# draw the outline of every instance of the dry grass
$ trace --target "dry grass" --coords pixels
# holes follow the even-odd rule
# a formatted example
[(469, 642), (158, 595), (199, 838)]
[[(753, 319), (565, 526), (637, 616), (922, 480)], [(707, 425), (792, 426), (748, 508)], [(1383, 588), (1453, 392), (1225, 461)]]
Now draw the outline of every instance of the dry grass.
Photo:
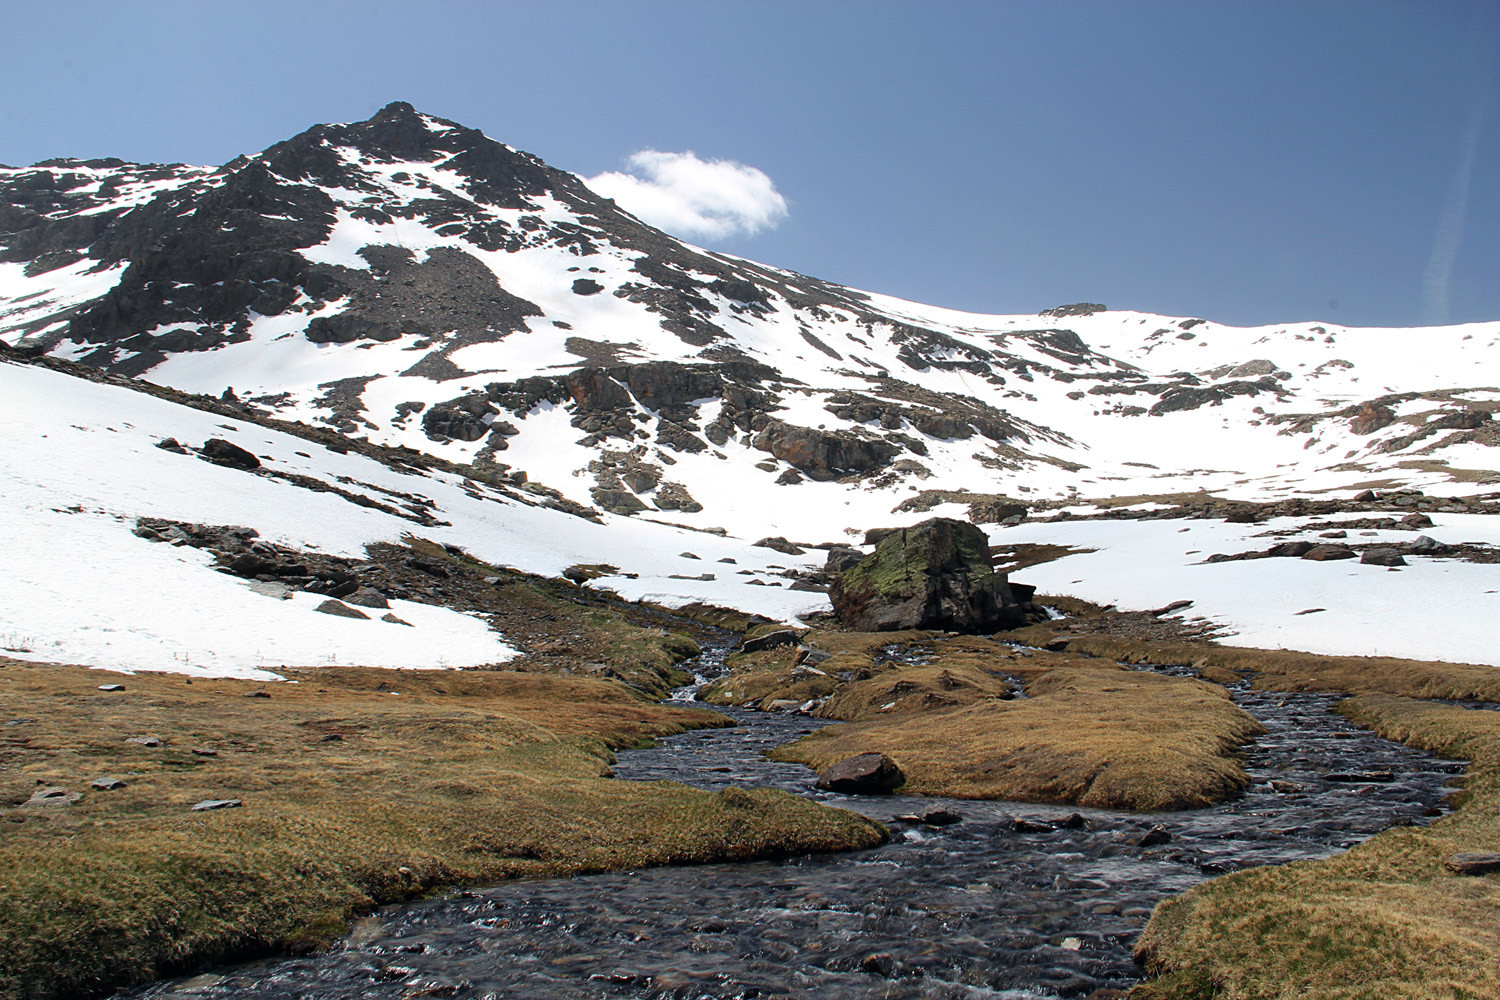
[(1471, 699), (1500, 702), (1500, 669), (1490, 666), (1382, 657), (1329, 656), (1295, 651), (1232, 647), (1201, 643), (1150, 642), (1099, 636), (1068, 637), (1067, 651), (1124, 662), (1185, 665), (1223, 670), (1251, 676), (1257, 689), (1341, 692), (1356, 694), (1384, 694), (1415, 698)]
[(1467, 710), (1381, 695), (1357, 698), (1339, 707), (1354, 721), (1387, 737), (1471, 761), (1460, 810), (1425, 829), (1403, 828), (1387, 831), (1346, 853), (1326, 860), (1249, 870), (1211, 881), (1158, 907), (1137, 948), (1151, 971), (1161, 977), (1130, 992), (1132, 1000), (1303, 998), (1315, 1000), (1469, 1000), (1500, 997), (1500, 877), (1457, 877), (1443, 869), (1442, 859), (1458, 851), (1500, 851), (1500, 713)]
[[(1259, 724), (1232, 704), (1223, 688), (1200, 681), (1164, 677), (1050, 654), (1020, 655), (982, 638), (964, 637), (924, 648), (936, 651), (936, 662), (921, 666), (892, 668), (839, 690), (819, 714), (867, 720), (826, 729), (777, 750), (772, 756), (821, 768), (858, 753), (879, 751), (898, 761), (908, 777), (906, 792), (966, 798), (991, 798), (1142, 810), (1188, 808), (1223, 799), (1243, 787), (1248, 779), (1234, 756), (1237, 746), (1263, 732)], [(1028, 677), (1027, 699), (1001, 700), (1005, 684), (998, 675)]]
[[(14, 723), (0, 725), (0, 996), (56, 999), (99, 994), (126, 983), (225, 959), (310, 946), (342, 931), (352, 914), (449, 884), (874, 845), (884, 836), (878, 824), (777, 791), (704, 793), (670, 782), (617, 782), (604, 777), (613, 749), (688, 727), (723, 724), (713, 713), (654, 705), (616, 682), (513, 672), (428, 672), (339, 669), (297, 674), (298, 683), (191, 682), (175, 675), (122, 676), (73, 667), (0, 661), (0, 695)], [(38, 785), (62, 785), (85, 795), (72, 806), (18, 806)], [(194, 802), (209, 799), (242, 799), (243, 808), (206, 813), (189, 811)], [(129, 783), (119, 791), (94, 791), (89, 782), (107, 775)], [(158, 736), (166, 745), (154, 749), (125, 741), (140, 734)], [(101, 693), (98, 684), (125, 683), (125, 692)]]

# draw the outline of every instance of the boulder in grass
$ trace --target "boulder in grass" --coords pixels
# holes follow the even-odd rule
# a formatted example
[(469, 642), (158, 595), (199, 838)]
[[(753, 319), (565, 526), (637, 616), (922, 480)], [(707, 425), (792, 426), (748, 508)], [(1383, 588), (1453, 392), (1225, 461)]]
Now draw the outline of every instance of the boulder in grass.
[(198, 802), (191, 807), (191, 811), (211, 811), (241, 807), (243, 804), (241, 800), (233, 799), (224, 799), (216, 800), (212, 799)]
[(66, 806), (74, 804), (82, 798), (81, 793), (73, 792), (66, 787), (54, 786), (50, 786), (37, 789), (22, 805), (27, 806)]
[(835, 612), (846, 629), (869, 632), (909, 629), (934, 629), (970, 633), (990, 632), (1025, 625), (1026, 619), (1003, 574), (995, 574), (985, 533), (970, 523), (947, 518), (935, 518), (910, 527), (891, 530), (880, 536), (875, 551), (838, 577), (828, 592)]
[(1445, 859), (1444, 864), (1447, 869), (1455, 874), (1467, 876), (1480, 876), (1500, 872), (1500, 853), (1466, 852), (1456, 854)]
[(848, 794), (867, 795), (882, 795), (889, 794), (904, 783), (906, 779), (903, 771), (893, 760), (882, 753), (868, 752), (851, 757), (829, 766), (819, 773), (816, 783), (818, 789)]

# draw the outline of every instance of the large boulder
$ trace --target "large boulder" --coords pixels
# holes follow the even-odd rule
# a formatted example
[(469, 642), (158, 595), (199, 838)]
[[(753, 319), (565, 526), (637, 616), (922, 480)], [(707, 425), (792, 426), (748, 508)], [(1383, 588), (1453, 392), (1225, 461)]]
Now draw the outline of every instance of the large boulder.
[(910, 527), (892, 530), (881, 537), (874, 552), (841, 575), (830, 589), (830, 598), (841, 623), (850, 629), (867, 632), (927, 628), (970, 633), (988, 632), (1025, 625), (1025, 616), (1003, 574), (994, 573), (985, 533), (970, 523), (946, 518), (935, 518)]
[(847, 794), (870, 795), (888, 795), (907, 780), (902, 770), (893, 760), (882, 753), (868, 752), (846, 759), (829, 766), (820, 772), (815, 784), (818, 789)]

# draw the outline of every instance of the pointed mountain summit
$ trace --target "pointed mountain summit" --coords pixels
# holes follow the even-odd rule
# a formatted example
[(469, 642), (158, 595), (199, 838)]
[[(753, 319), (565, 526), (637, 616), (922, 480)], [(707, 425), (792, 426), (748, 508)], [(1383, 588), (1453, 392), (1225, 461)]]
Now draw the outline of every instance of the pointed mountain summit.
[(584, 509), (662, 516), (707, 529), (738, 515), (768, 526), (784, 501), (819, 514), (824, 535), (935, 511), (992, 521), (1088, 499), (1225, 496), (1266, 501), (1300, 490), (1356, 489), (1375, 478), (1389, 486), (1475, 490), (1469, 456), (1445, 471), (1443, 450), (1492, 447), (1491, 397), (1459, 389), (1459, 371), (1479, 385), (1495, 385), (1500, 324), (1423, 331), (1421, 353), (1407, 331), (1355, 331), (1312, 323), (1245, 329), (1077, 303), (1026, 316), (982, 316), (905, 302), (695, 247), (645, 224), (571, 174), (459, 124), (394, 102), (362, 122), (321, 125), (217, 168), (61, 159), (0, 171), (0, 336), (6, 343), (188, 391), (233, 397), (264, 413), (419, 450), (499, 476), (525, 479)]

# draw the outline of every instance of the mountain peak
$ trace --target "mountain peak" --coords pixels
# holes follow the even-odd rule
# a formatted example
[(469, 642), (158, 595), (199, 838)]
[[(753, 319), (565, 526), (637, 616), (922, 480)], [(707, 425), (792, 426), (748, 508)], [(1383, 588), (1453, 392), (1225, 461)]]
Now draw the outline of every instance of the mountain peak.
[(387, 120), (405, 117), (415, 117), (420, 114), (411, 103), (403, 101), (393, 101), (385, 106), (373, 116), (371, 120)]

